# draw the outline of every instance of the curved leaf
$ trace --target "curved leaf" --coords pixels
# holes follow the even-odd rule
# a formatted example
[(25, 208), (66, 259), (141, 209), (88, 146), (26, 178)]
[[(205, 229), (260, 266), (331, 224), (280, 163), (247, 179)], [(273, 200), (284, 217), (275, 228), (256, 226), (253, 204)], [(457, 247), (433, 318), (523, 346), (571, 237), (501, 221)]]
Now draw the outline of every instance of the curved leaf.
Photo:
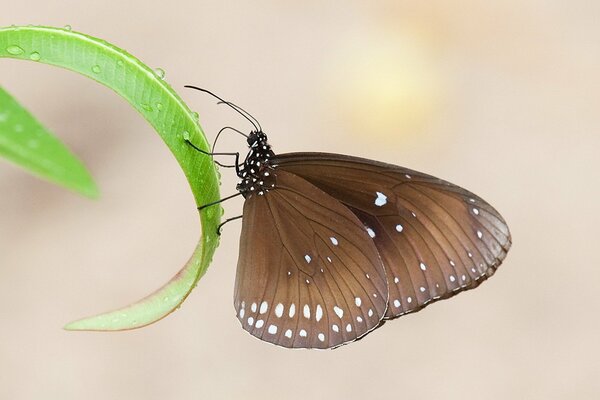
[(84, 195), (94, 198), (98, 196), (98, 191), (93, 179), (85, 167), (75, 155), (43, 126), (5, 90), (0, 87), (0, 156), (5, 158), (43, 178), (47, 179)]
[[(182, 100), (162, 78), (162, 73), (157, 73), (126, 52), (102, 40), (65, 29), (29, 26), (25, 27), (13, 27), (0, 29), (0, 57), (9, 57), (54, 65), (74, 71), (93, 79), (112, 89), (124, 98), (148, 120), (169, 147), (185, 173), (197, 203), (205, 204), (219, 199), (219, 182), (215, 165), (210, 158), (190, 148), (182, 138), (187, 137), (198, 147), (208, 150), (207, 141), (196, 119)], [(206, 270), (218, 243), (216, 231), (223, 210), (219, 206), (205, 208), (200, 214), (202, 236), (197, 248), (188, 263), (172, 280), (153, 294), (128, 307), (109, 313), (70, 323), (65, 329), (82, 330), (118, 330), (135, 328), (150, 324), (167, 315), (180, 305)]]

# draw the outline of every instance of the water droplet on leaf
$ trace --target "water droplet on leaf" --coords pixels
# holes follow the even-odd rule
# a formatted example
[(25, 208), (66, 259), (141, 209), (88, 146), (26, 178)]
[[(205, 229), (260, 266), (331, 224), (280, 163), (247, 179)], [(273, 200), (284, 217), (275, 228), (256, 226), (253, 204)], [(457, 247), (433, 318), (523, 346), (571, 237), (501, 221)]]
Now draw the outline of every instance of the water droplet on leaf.
[(190, 133), (188, 131), (184, 131), (182, 134), (182, 138), (186, 141), (189, 141), (190, 139)]
[(71, 25), (67, 25), (69, 24), (66, 25), (62, 28), (67, 31), (71, 31), (72, 29)]
[(92, 72), (96, 73), (97, 74), (101, 72), (101, 67), (98, 65), (94, 65), (92, 68)]
[(37, 52), (32, 52), (29, 57), (31, 60), (35, 61), (39, 61), (41, 58), (40, 54)]
[(9, 54), (14, 55), (20, 55), (24, 53), (24, 50), (20, 47), (16, 45), (11, 45), (6, 48), (6, 50)]
[(155, 75), (159, 77), (160, 79), (164, 79), (166, 74), (164, 70), (160, 68), (155, 68), (154, 71)]
[(145, 111), (153, 111), (153, 109), (151, 105), (146, 103), (142, 103), (141, 106)]

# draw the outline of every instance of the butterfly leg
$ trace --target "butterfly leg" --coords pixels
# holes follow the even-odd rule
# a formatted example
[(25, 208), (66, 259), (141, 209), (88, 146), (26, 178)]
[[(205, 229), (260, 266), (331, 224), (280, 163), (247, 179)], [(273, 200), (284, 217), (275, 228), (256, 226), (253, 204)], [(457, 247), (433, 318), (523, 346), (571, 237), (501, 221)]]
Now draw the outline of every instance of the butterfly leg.
[(231, 153), (212, 153), (201, 149), (195, 145), (189, 140), (185, 138), (185, 142), (200, 153), (211, 156), (211, 157), (216, 155), (235, 156), (235, 164), (233, 165), (225, 165), (215, 160), (214, 161), (216, 164), (222, 167), (227, 168), (231, 168), (235, 167), (236, 169), (236, 173), (240, 176), (239, 152)]
[(243, 217), (243, 215), (240, 215), (235, 217), (226, 219), (226, 220), (219, 225), (217, 229), (217, 235), (221, 236), (221, 230), (224, 225), (229, 222), (235, 220), (239, 219)]
[(238, 196), (242, 194), (243, 193), (238, 192), (238, 193), (228, 196), (217, 201), (212, 202), (198, 207), (199, 212), (200, 211), (210, 206), (212, 206), (218, 204), (227, 200)]

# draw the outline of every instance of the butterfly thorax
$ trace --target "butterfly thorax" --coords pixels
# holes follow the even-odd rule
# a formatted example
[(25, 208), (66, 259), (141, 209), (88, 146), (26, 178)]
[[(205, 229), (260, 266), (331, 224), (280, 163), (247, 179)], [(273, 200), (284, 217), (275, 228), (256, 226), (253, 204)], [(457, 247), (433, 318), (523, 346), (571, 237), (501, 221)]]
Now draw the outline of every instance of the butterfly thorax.
[(247, 141), (250, 149), (242, 165), (239, 170), (239, 177), (242, 179), (238, 182), (237, 189), (245, 198), (251, 197), (255, 193), (258, 195), (263, 195), (271, 189), (275, 187), (275, 176), (273, 172), (273, 168), (270, 164), (271, 159), (274, 155), (265, 133), (252, 131), (248, 137)]

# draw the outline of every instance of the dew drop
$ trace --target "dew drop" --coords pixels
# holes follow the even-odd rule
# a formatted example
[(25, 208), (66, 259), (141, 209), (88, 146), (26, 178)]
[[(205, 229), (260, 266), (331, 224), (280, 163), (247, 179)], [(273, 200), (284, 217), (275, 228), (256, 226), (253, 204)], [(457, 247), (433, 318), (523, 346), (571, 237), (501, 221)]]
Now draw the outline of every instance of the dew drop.
[(6, 48), (6, 50), (9, 54), (14, 55), (20, 55), (24, 53), (24, 50), (20, 47), (16, 45), (11, 45)]
[(97, 74), (101, 72), (101, 67), (98, 65), (94, 65), (92, 68), (92, 72)]
[(164, 79), (166, 74), (164, 70), (160, 68), (155, 68), (154, 71), (155, 75), (161, 79)]
[(72, 29), (71, 25), (67, 25), (69, 24), (66, 25), (62, 28), (67, 31), (71, 31)]
[(40, 54), (37, 52), (32, 52), (29, 57), (32, 61), (39, 61), (41, 58)]
[(117, 66), (122, 67), (124, 64), (125, 63), (121, 60), (118, 60), (117, 62)]
[(188, 131), (184, 131), (182, 134), (182, 136), (183, 140), (188, 141), (190, 140), (190, 133)]
[(143, 110), (150, 112), (154, 110), (153, 109), (151, 105), (147, 103), (143, 103), (139, 106), (141, 106)]
[(191, 112), (191, 114), (194, 120), (198, 121), (199, 119), (199, 114), (196, 112)]
[(162, 103), (156, 103), (156, 109), (159, 111), (161, 111), (163, 107)]

